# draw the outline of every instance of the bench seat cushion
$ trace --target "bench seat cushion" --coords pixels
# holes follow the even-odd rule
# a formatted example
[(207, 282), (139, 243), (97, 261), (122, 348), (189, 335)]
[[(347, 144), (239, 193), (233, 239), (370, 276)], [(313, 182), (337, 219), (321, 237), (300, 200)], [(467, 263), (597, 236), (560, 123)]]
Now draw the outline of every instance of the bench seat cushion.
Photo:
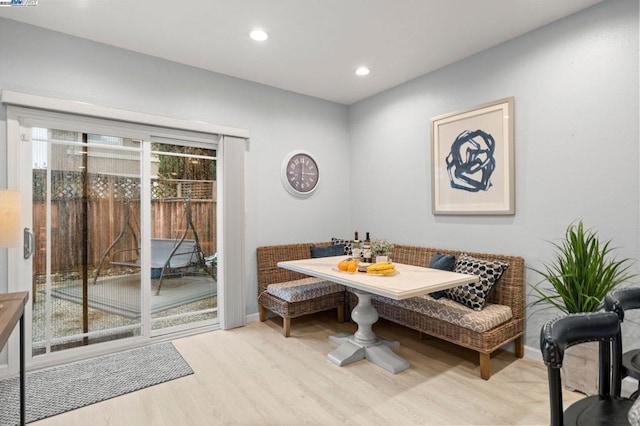
[(288, 302), (298, 302), (312, 299), (334, 293), (342, 292), (346, 290), (342, 285), (317, 278), (310, 277), (297, 280), (267, 285), (267, 293), (284, 300)]
[(407, 309), (478, 332), (484, 332), (510, 320), (513, 316), (511, 308), (505, 305), (487, 303), (481, 311), (477, 311), (447, 298), (435, 299), (428, 295), (415, 297), (402, 300), (397, 300), (375, 295), (372, 300), (377, 300), (393, 306), (396, 306)]

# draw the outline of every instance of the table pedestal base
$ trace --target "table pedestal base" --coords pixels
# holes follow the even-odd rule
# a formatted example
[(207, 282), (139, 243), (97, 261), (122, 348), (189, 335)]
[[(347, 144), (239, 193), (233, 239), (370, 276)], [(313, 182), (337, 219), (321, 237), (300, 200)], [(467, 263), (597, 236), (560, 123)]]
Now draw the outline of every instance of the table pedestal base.
[(328, 359), (335, 364), (339, 366), (344, 366), (363, 359), (366, 359), (392, 373), (399, 373), (409, 368), (409, 363), (403, 358), (394, 353), (390, 348), (399, 346), (399, 342), (392, 340), (381, 338), (377, 338), (375, 342), (368, 344), (363, 344), (356, 341), (353, 335), (346, 333), (341, 333), (328, 338), (332, 341), (340, 345), (337, 349), (328, 354)]
[(342, 333), (330, 337), (331, 341), (341, 345), (327, 356), (330, 361), (339, 366), (343, 366), (363, 359), (367, 359), (377, 365), (393, 373), (399, 373), (409, 368), (409, 363), (404, 359), (393, 352), (390, 348), (400, 346), (397, 341), (377, 337), (372, 330), (372, 326), (378, 319), (377, 311), (371, 303), (372, 294), (364, 291), (353, 290), (358, 297), (358, 304), (353, 310), (351, 315), (358, 328), (354, 334)]

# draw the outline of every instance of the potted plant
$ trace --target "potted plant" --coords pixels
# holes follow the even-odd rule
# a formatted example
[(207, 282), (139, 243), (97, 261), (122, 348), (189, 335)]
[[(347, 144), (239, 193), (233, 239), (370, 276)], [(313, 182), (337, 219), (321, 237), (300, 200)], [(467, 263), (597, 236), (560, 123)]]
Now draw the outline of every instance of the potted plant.
[(388, 261), (394, 245), (390, 243), (384, 239), (377, 239), (372, 241), (372, 254), (376, 260), (376, 262), (384, 261)]
[[(564, 239), (558, 243), (552, 243), (555, 248), (555, 256), (540, 269), (529, 268), (541, 276), (541, 280), (532, 286), (535, 300), (529, 306), (546, 305), (556, 308), (566, 314), (585, 312), (594, 312), (601, 309), (605, 295), (635, 275), (629, 272), (631, 259), (626, 258), (619, 260), (612, 256), (611, 240), (601, 242), (595, 230), (585, 229), (582, 221), (568, 225)], [(597, 363), (598, 355), (596, 345), (577, 345), (566, 352), (563, 365), (564, 383), (567, 388), (589, 394), (597, 394)], [(590, 358), (595, 364), (589, 368), (593, 374), (587, 375), (584, 367)], [(578, 363), (579, 372), (574, 372), (573, 367)]]

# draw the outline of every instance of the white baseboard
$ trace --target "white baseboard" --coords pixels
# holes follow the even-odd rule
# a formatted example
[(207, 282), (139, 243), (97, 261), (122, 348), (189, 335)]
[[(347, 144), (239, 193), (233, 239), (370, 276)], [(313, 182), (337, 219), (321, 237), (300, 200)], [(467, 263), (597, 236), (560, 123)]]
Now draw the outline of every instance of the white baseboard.
[(259, 321), (259, 314), (257, 313), (253, 313), (255, 314), (250, 314), (246, 316), (246, 324)]
[(541, 350), (538, 348), (527, 346), (525, 344), (524, 351), (524, 357), (531, 360), (538, 361), (542, 363), (543, 361), (542, 357)]

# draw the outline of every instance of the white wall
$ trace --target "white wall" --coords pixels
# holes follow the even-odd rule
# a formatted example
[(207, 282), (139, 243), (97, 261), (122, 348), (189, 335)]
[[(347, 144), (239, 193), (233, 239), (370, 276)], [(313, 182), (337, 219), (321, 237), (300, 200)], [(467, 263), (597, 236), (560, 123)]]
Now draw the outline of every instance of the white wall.
[[(436, 247), (521, 255), (529, 267), (551, 258), (550, 246), (545, 240), (557, 240), (571, 222), (582, 218), (587, 226), (596, 228), (604, 238), (612, 238), (620, 256), (639, 258), (639, 110), (638, 1), (609, 1), (351, 106), (349, 110), (349, 125), (352, 177), (351, 193), (353, 225), (361, 230), (370, 230), (373, 237), (390, 238), (398, 242)], [(516, 215), (487, 217), (434, 216), (431, 211), (430, 140), (430, 118), (510, 96), (515, 98)], [(536, 347), (542, 321), (558, 313), (550, 311), (534, 313), (530, 309), (527, 325), (527, 344)], [(530, 284), (538, 280), (534, 273), (528, 272), (527, 277)]]
[[(300, 240), (325, 240), (335, 234), (345, 234), (349, 229), (347, 209), (342, 207), (348, 204), (348, 150), (347, 115), (345, 106), (260, 85), (30, 26), (0, 18), (0, 88), (45, 96), (82, 101), (124, 109), (191, 120), (199, 120), (249, 130), (251, 138), (246, 155), (246, 277), (247, 313), (257, 313), (257, 295), (255, 249), (259, 245), (294, 242)], [(281, 164), (287, 153), (296, 149), (303, 149), (315, 154), (321, 168), (322, 182), (314, 196), (306, 200), (296, 200), (283, 189), (280, 179)], [(6, 108), (0, 107), (0, 188), (6, 187)], [(7, 290), (6, 273), (0, 273), (0, 292)], [(6, 265), (6, 249), (0, 251), (0, 269)]]

